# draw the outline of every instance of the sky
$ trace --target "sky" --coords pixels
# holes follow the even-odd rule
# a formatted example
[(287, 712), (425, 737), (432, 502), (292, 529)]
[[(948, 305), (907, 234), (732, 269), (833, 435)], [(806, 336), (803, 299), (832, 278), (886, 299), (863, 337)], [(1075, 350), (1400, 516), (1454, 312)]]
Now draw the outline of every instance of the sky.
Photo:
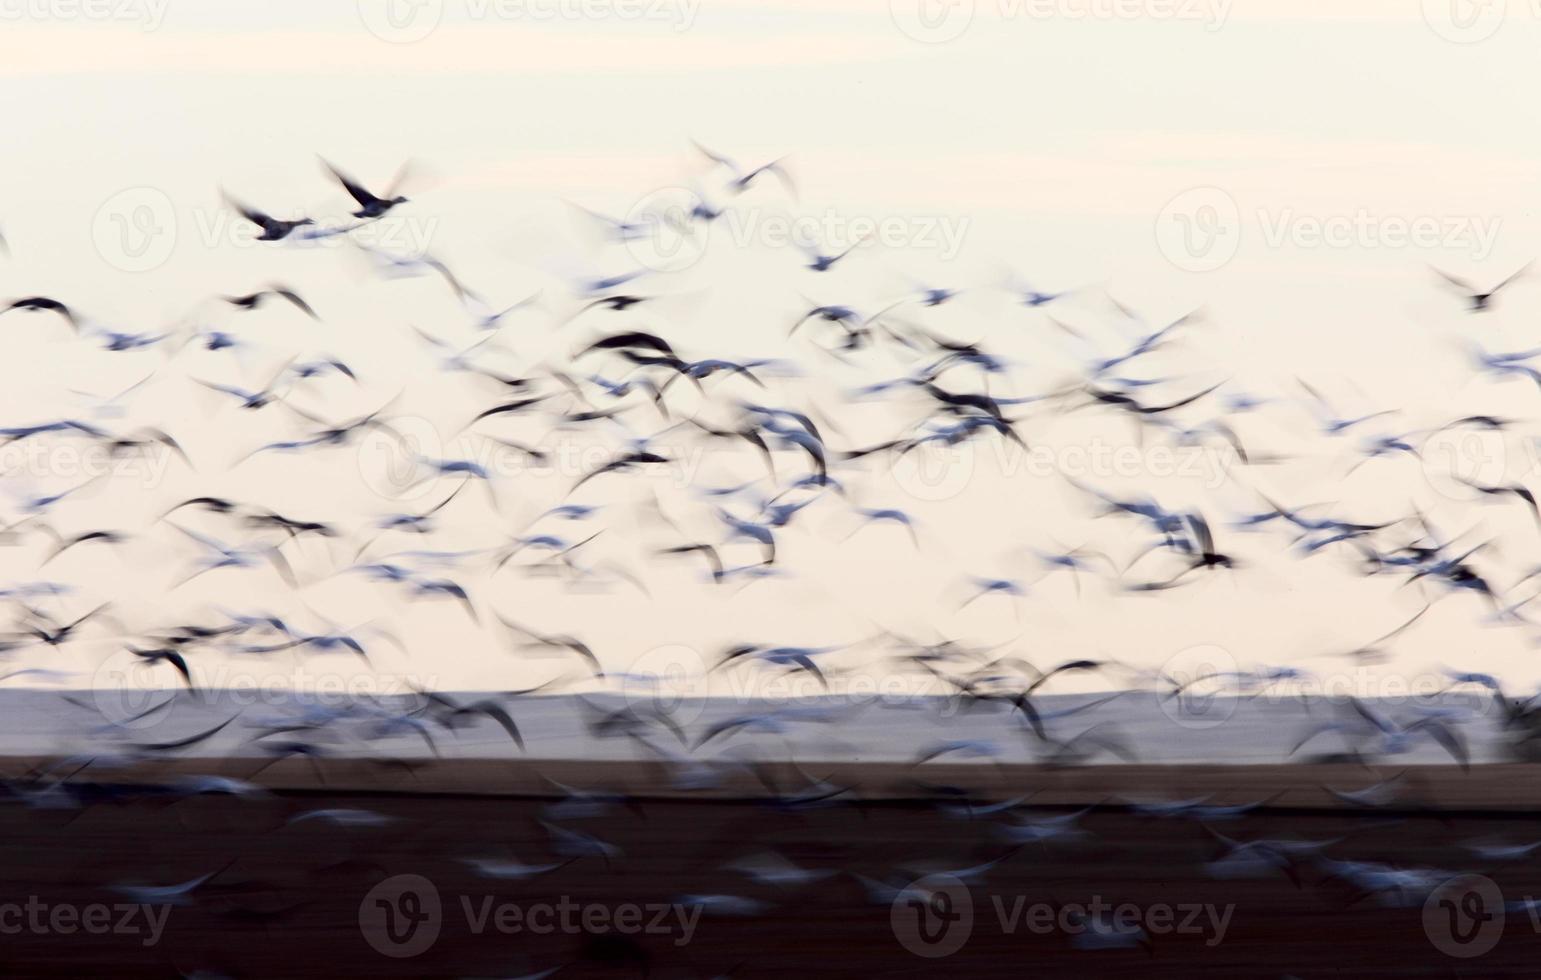
[[(661, 265), (672, 336), (722, 354), (776, 356), (805, 299), (875, 308), (925, 282), (965, 288), (965, 300), (934, 323), (961, 336), (1004, 332), (1044, 385), (1075, 361), (1038, 353), (1044, 322), (1020, 319), (1001, 282), (1075, 292), (1065, 316), (1084, 324), (1107, 316), (1109, 294), (1158, 324), (1202, 306), (1204, 331), (1171, 361), (1211, 379), (1299, 398), (1292, 379), (1306, 376), (1349, 411), (1406, 408), (1409, 430), (1464, 410), (1534, 416), (1534, 390), (1475, 381), (1459, 346), (1473, 337), (1493, 350), (1533, 346), (1537, 285), (1521, 283), (1478, 324), (1430, 268), (1496, 283), (1536, 256), (1541, 138), (1520, 110), (1534, 84), (1541, 11), (1520, 0), (1344, 0), (1327, 6), (1277, 0), (520, 0), (358, 0), (0, 0), (0, 113), (8, 121), (0, 225), (12, 251), (0, 272), (11, 293), (58, 295), (99, 323), (143, 332), (216, 323), (207, 298), (279, 280), (299, 288), (328, 321), (322, 328), (263, 311), (257, 347), (247, 360), (94, 352), (10, 314), (17, 356), (0, 366), (8, 425), (81, 409), (80, 389), (105, 394), (154, 374), (136, 407), (172, 427), (209, 471), (153, 473), (143, 495), (91, 487), (75, 520), (151, 521), (163, 501), (217, 487), (332, 512), (375, 515), (401, 502), (367, 461), (277, 457), (235, 465), (276, 427), (167, 382), (172, 375), (260, 383), (286, 345), (347, 355), (368, 380), (325, 406), (345, 418), (409, 392), (399, 404), (441, 445), (459, 437), (451, 418), (487, 397), (431, 370), (409, 327), (470, 341), (461, 311), (428, 279), (375, 283), (359, 250), (333, 242), (309, 250), (259, 247), (221, 199), (224, 192), (279, 216), (342, 221), (345, 202), (318, 157), (383, 187), (407, 161), (409, 206), (367, 234), (389, 252), (431, 254), (500, 306), (537, 293), (555, 316), (576, 277)], [(1083, 499), (985, 449), (955, 485), (894, 476), (868, 502), (925, 509), (925, 555), (899, 536), (841, 546), (848, 527), (832, 513), (806, 543), (807, 580), (759, 583), (729, 600), (679, 573), (647, 597), (510, 584), (504, 604), (553, 628), (589, 630), (612, 650), (713, 649), (746, 629), (790, 631), (787, 642), (854, 641), (880, 628), (935, 629), (1070, 653), (1144, 646), (1148, 663), (1215, 644), (1240, 663), (1280, 662), (1372, 638), (1418, 610), (1392, 582), (1354, 581), (1329, 563), (1286, 563), (1161, 602), (1079, 600), (1057, 579), (1019, 606), (916, 606), (1001, 562), (1001, 537), (1115, 545), (1127, 530), (1090, 520)], [(1424, 464), (1347, 473), (1310, 440), (1310, 416), (1260, 422), (1260, 440), (1322, 459), (1245, 478), (1297, 499), (1370, 512), (1471, 508), (1472, 496)], [(746, 163), (783, 158), (796, 190), (759, 182), (701, 242), (609, 246), (578, 206), (620, 217), (722, 191), (694, 141)], [(229, 600), (217, 582), (170, 592), (188, 553), (148, 544), (60, 570), (129, 593), (134, 619)], [(451, 687), (498, 686), (520, 679), (448, 610), (437, 608), (401, 625), (412, 653), (394, 667)], [(1534, 684), (1525, 637), (1475, 628), (1472, 608), (1434, 615), (1407, 655), (1423, 671), (1461, 643)], [(1171, 490), (1239, 513), (1257, 503), (1250, 491), (1216, 483), (1230, 465), (1206, 457)], [(557, 359), (581, 328), (513, 333), (501, 355), (511, 370)], [(1046, 422), (1036, 439), (1060, 452), (1129, 437), (1125, 428), (1074, 418)], [(306, 598), (343, 622), (375, 616), (367, 589), (320, 576)], [(856, 261), (813, 282), (786, 239), (809, 233), (830, 246), (858, 245)], [(553, 488), (463, 529), (473, 548), (501, 521), (531, 519), (561, 493)], [(1476, 464), (1522, 478), (1535, 450), (1500, 442), (1476, 447)], [(1534, 532), (1523, 512), (1485, 516), (1485, 528), (1505, 539)], [(884, 437), (884, 415), (842, 417), (852, 443)], [(832, 367), (810, 380), (828, 404), (855, 379)], [(85, 645), (76, 668), (93, 673), (108, 647)], [(828, 602), (831, 581), (860, 593), (850, 608)], [(1154, 486), (1148, 455), (1123, 485)], [(412, 487), (412, 502), (431, 502), (438, 484)], [(33, 482), (56, 489), (69, 475), (45, 471)]]
[[(315, 4), (10, 0), (0, 70), (26, 81), (7, 87), (4, 106), (21, 144), (10, 151), (6, 232), (55, 276), (74, 266), (82, 236), (52, 232), (91, 224), (116, 192), (148, 186), (167, 194), (178, 216), (219, 210), (218, 184), (278, 208), (321, 207), (330, 189), (316, 180), (315, 153), (381, 179), (412, 158), (434, 175), (434, 208), (446, 222), (478, 210), (507, 216), (475, 233), (511, 237), (558, 197), (621, 213), (694, 166), (690, 139), (748, 158), (790, 155), (808, 191), (802, 207), (868, 216), (967, 219), (966, 247), (948, 261), (966, 269), (1008, 264), (1057, 288), (1090, 279), (1211, 304), (1275, 286), (1258, 315), (1302, 316), (1320, 300), (1368, 313), (1403, 299), (1433, 261), (1464, 274), (1523, 263), (1536, 218), (1527, 203), (1538, 145), (1528, 126), (1516, 125), (1514, 97), (1533, 81), (1526, 62), (1541, 21), (1518, 1), (1488, 37), (1487, 8), (1349, 0), (1325, 14), (1278, 0), (996, 0), (972, 3), (811, 3), (432, 0)], [(122, 305), (159, 285), (219, 260), (202, 242), (181, 243), (209, 253), (122, 278), (110, 262), (88, 279)], [(1186, 213), (1220, 216), (1236, 228), (1233, 258), (1231, 237), (1198, 263), (1182, 259), (1181, 220)], [(1396, 228), (1418, 220), (1441, 225), (1417, 247), (1398, 239)], [(1319, 245), (1315, 223), (1335, 223), (1345, 234)], [(900, 252), (931, 260), (927, 241)]]

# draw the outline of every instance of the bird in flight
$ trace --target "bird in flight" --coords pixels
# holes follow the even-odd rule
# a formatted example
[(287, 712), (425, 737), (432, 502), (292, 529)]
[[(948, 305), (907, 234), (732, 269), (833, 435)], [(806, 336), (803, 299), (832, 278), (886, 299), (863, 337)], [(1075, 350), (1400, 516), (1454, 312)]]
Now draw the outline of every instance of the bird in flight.
[(355, 180), (330, 163), (323, 160), (323, 165), (357, 203), (360, 209), (352, 213), (354, 217), (364, 219), (377, 219), (382, 217), (395, 207), (408, 202), (408, 198), (396, 193), (410, 169), (409, 165), (403, 165), (382, 197), (374, 195)]
[(306, 217), (293, 220), (278, 219), (238, 201), (226, 193), (225, 197), (227, 204), (239, 213), (244, 218), (262, 230), (256, 239), (260, 241), (280, 241), (286, 239), (298, 229), (316, 224), (313, 219)]
[(1533, 263), (1526, 263), (1523, 267), (1495, 285), (1484, 290), (1467, 280), (1436, 269), (1432, 270), (1448, 284), (1460, 292), (1468, 301), (1471, 312), (1476, 313), (1490, 310), (1499, 293), (1527, 276)]

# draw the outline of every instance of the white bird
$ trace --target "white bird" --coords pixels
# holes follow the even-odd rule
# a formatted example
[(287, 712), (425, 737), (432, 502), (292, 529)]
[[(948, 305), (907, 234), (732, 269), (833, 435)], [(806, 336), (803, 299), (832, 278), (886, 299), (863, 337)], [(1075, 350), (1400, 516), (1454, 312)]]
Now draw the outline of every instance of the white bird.
[(720, 894), (685, 894), (674, 899), (675, 904), (687, 907), (696, 907), (706, 914), (739, 917), (749, 917), (763, 914), (770, 907), (769, 903), (745, 897)]
[(128, 884), (117, 884), (110, 886), (112, 890), (144, 905), (186, 906), (192, 904), (192, 893), (224, 870), (210, 872), (182, 882), (163, 886)]
[(516, 860), (507, 860), (476, 858), (469, 858), (461, 862), (472, 868), (479, 876), (492, 879), (524, 881), (552, 872), (564, 866), (567, 862), (559, 862), (536, 865), (527, 864)]
[(287, 820), (289, 825), (313, 821), (329, 823), (336, 826), (353, 828), (360, 827), (382, 827), (396, 822), (399, 818), (369, 810), (349, 808), (324, 808), (307, 811), (296, 815)]
[(741, 873), (758, 883), (780, 886), (804, 885), (827, 879), (838, 873), (831, 869), (809, 869), (798, 866), (781, 854), (767, 851), (745, 856), (726, 864), (724, 868)]

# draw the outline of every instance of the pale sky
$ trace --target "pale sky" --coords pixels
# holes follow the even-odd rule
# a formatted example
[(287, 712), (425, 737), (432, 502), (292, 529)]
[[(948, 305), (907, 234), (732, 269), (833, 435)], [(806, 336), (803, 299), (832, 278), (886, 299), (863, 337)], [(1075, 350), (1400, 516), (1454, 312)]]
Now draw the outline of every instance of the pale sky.
[[(270, 347), (243, 364), (202, 355), (104, 354), (15, 313), (0, 322), (20, 355), (0, 367), (7, 426), (82, 410), (70, 387), (107, 393), (157, 371), (140, 405), (185, 441), (201, 473), (170, 472), (142, 495), (99, 494), (66, 522), (148, 520), (178, 494), (227, 491), (354, 524), (397, 506), (360, 481), (357, 457), (266, 457), (227, 472), (225, 464), (291, 430), (284, 415), (246, 416), (214, 397), (190, 402), (181, 375), (259, 384), (285, 350), (345, 354), (366, 382), (318, 405), (346, 418), (407, 390), (404, 408), (449, 433), (489, 398), (433, 371), (408, 327), (475, 340), (438, 282), (375, 282), (352, 250), (253, 249), (219, 195), (220, 187), (276, 215), (339, 219), (344, 201), (317, 164), (319, 154), (380, 187), (409, 159), (415, 167), (387, 246), (439, 256), (472, 288), (503, 305), (540, 290), (556, 312), (573, 275), (621, 272), (637, 263), (564, 202), (622, 216), (662, 194), (715, 182), (691, 139), (750, 163), (785, 156), (800, 195), (758, 184), (716, 228), (703, 260), (668, 278), (670, 333), (706, 355), (779, 356), (804, 296), (876, 309), (921, 281), (971, 290), (932, 324), (962, 336), (1002, 336), (1031, 367), (1022, 384), (1047, 384), (1064, 366), (1031, 345), (1049, 329), (993, 289), (1008, 269), (1047, 290), (1089, 287), (1067, 317), (1104, 317), (1103, 288), (1158, 321), (1204, 305), (1210, 325), (1158, 366), (1294, 398), (1297, 373), (1344, 400), (1343, 411), (1407, 408), (1406, 431), (1470, 410), (1534, 418), (1535, 390), (1474, 380), (1454, 341), (1474, 331), (1491, 350), (1533, 346), (1537, 285), (1518, 285), (1491, 316), (1473, 321), (1428, 266), (1496, 283), (1537, 254), (1541, 139), (1527, 117), (1541, 18), (1529, 3), (1242, 0), (980, 0), (976, 4), (869, 0), (549, 0), (315, 4), (310, 0), (0, 0), (0, 111), (7, 129), (0, 225), (13, 253), (0, 272), (13, 295), (52, 294), (113, 328), (153, 332), (180, 321), (212, 294), (247, 291), (275, 278), (295, 285), (328, 320), (321, 328), (267, 311), (238, 324)], [(1151, 664), (1195, 644), (1220, 643), (1241, 663), (1298, 662), (1308, 650), (1366, 642), (1418, 609), (1392, 581), (1360, 580), (1329, 557), (1257, 569), (1161, 599), (1075, 597), (1056, 579), (1015, 609), (984, 602), (959, 614), (942, 595), (966, 573), (989, 574), (1003, 546), (978, 517), (988, 513), (1019, 543), (1118, 545), (1128, 526), (1085, 521), (1089, 509), (1057, 480), (994, 477), (994, 449), (965, 487), (932, 502), (875, 477), (866, 502), (923, 514), (925, 552), (873, 529), (844, 546), (838, 510), (813, 520), (796, 581), (760, 583), (730, 599), (678, 569), (653, 581), (653, 599), (506, 580), (487, 605), (587, 635), (624, 670), (637, 652), (681, 642), (707, 652), (735, 639), (856, 640), (880, 625), (1024, 642), (1023, 653), (1044, 658), (1148, 645)], [(1401, 516), (1409, 500), (1451, 511), (1452, 534), (1479, 513), (1492, 533), (1535, 535), (1523, 510), (1484, 512), (1418, 464), (1344, 477), (1310, 436), (1308, 415), (1286, 408), (1254, 433), (1267, 447), (1323, 454), (1322, 465), (1243, 475), (1302, 504), (1341, 498), (1344, 511)], [(158, 544), (62, 559), (56, 573), (139, 596), (134, 625), (220, 598), (214, 579), (167, 598), (190, 554)], [(476, 640), (449, 606), (402, 614), (416, 673), (453, 688), (528, 681), (492, 654), (444, 655)], [(1408, 671), (1430, 670), (1460, 642), (1535, 683), (1524, 635), (1476, 629), (1477, 607), (1452, 599), (1408, 645)], [(797, 217), (833, 241), (865, 226), (889, 229), (843, 269), (815, 279), (774, 236), (776, 221)], [(398, 611), (326, 578), (305, 599), (344, 624)], [(508, 514), (461, 528), (460, 547), (486, 546), (498, 520), (532, 518), (566, 491), (552, 480), (541, 497), (510, 486)], [(1247, 489), (1179, 478), (1172, 499), (1240, 513), (1257, 502)], [(1046, 420), (1029, 440), (1060, 446), (1127, 437), (1127, 426)], [(576, 337), (504, 331), (510, 370), (568, 351)], [(846, 417), (851, 444), (893, 435), (879, 405), (873, 418)], [(832, 369), (810, 383), (829, 397), (860, 379)], [(1509, 446), (1511, 479), (1526, 475), (1530, 450)], [(85, 644), (78, 656), (85, 672), (113, 646)], [(831, 601), (834, 584), (857, 591), (853, 607)], [(5, 566), (15, 580), (37, 556), (30, 551)], [(1517, 569), (1533, 551), (1528, 537), (1508, 555)], [(314, 554), (318, 575), (348, 554)]]

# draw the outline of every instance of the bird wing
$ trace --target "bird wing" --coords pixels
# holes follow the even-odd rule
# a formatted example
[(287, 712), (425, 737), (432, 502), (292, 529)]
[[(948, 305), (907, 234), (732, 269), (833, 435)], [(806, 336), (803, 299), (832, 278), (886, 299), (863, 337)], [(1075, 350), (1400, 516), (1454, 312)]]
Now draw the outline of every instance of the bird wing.
[(323, 159), (322, 162), (325, 167), (355, 200), (360, 206), (366, 206), (380, 200), (350, 177), (328, 162)]

